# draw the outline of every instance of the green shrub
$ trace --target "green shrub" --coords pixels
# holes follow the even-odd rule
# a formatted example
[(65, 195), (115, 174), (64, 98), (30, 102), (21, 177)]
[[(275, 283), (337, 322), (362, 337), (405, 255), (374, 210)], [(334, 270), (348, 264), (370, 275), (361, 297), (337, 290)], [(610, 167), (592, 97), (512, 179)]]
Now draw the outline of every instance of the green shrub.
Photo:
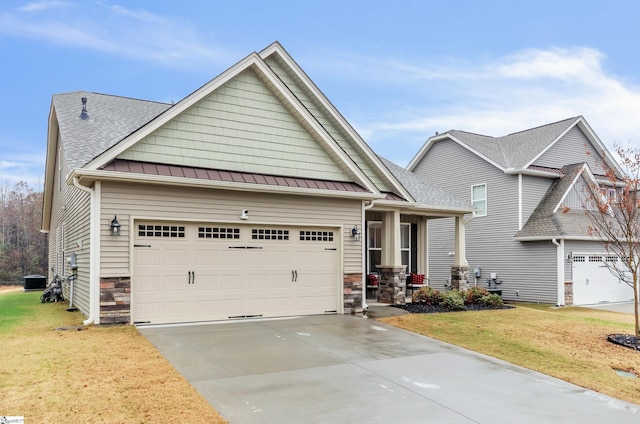
[(486, 296), (482, 297), (482, 303), (485, 307), (494, 308), (499, 308), (503, 307), (504, 303), (502, 297), (497, 294), (493, 293)]
[(464, 296), (462, 292), (455, 290), (451, 290), (445, 294), (440, 306), (450, 311), (460, 311), (466, 309), (463, 297)]
[(475, 286), (468, 289), (465, 294), (465, 305), (476, 304), (482, 304), (482, 298), (490, 295), (489, 291), (486, 288), (482, 287)]
[(416, 291), (413, 292), (412, 298), (412, 302), (417, 303), (425, 303), (428, 305), (432, 305), (436, 306), (440, 304), (443, 300), (443, 296), (441, 292), (428, 286), (425, 286)]

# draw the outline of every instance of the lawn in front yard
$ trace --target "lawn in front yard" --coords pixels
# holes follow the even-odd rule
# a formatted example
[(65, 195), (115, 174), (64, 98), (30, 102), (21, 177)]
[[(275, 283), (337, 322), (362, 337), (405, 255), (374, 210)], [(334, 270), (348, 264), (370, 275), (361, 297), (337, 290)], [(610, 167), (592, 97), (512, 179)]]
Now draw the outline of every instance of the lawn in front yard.
[[(513, 309), (429, 314), (411, 314), (379, 319), (386, 323), (513, 363), (625, 401), (640, 404), (640, 351), (633, 350), (607, 342), (607, 334), (618, 333), (634, 334), (633, 315), (621, 313), (574, 307), (554, 308), (548, 305), (518, 304)], [(631, 372), (639, 378), (621, 377), (615, 370)]]
[(163, 423), (175, 422), (196, 423), (222, 423), (226, 422), (217, 412), (164, 358), (133, 326), (90, 326), (80, 331), (74, 329), (61, 331), (55, 328), (82, 326), (83, 316), (78, 312), (67, 312), (68, 302), (40, 304), (40, 292), (24, 293), (20, 291), (0, 293), (0, 343), (2, 359), (0, 363), (0, 416), (24, 416), (27, 423)]

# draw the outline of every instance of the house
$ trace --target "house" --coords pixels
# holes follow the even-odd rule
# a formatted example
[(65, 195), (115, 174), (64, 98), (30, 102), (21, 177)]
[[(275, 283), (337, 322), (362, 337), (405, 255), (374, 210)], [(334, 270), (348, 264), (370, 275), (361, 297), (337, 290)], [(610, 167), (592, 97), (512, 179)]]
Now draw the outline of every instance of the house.
[[(49, 117), (42, 229), (49, 234), (49, 258), (51, 274), (70, 275), (73, 262), (77, 277), (65, 293), (70, 302), (87, 316), (85, 323), (173, 323), (331, 313), (361, 314), (363, 307), (363, 279), (374, 267), (380, 278), (379, 301), (404, 303), (406, 271), (426, 273), (427, 221), (451, 217), (456, 224), (454, 256), (447, 258), (456, 279), (465, 278), (464, 217), (472, 212), (473, 207), (378, 157), (277, 41), (258, 53), (251, 54), (174, 105), (82, 91), (53, 95)], [(374, 247), (368, 249), (364, 241), (374, 239)]]
[[(605, 252), (599, 243), (587, 234), (588, 222), (583, 209), (586, 188), (591, 181), (606, 188), (605, 166), (622, 175), (618, 164), (584, 118), (580, 116), (500, 137), (494, 137), (453, 130), (429, 138), (407, 167), (408, 171), (423, 177), (463, 199), (468, 199), (476, 208), (475, 217), (466, 224), (466, 251), (470, 274), (469, 283), (499, 290), (505, 299), (571, 305), (576, 305), (629, 300), (633, 298), (633, 291), (601, 265)], [(453, 224), (444, 220), (429, 222), (429, 268), (432, 287), (444, 287), (448, 277), (446, 264), (448, 252), (452, 251)]]

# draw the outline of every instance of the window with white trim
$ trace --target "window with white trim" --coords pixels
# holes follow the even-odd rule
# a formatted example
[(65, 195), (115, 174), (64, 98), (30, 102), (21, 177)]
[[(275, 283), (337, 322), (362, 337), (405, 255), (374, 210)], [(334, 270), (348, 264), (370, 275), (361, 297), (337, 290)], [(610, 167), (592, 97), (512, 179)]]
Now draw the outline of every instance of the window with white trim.
[(401, 239), (401, 264), (407, 267), (408, 272), (412, 269), (411, 266), (411, 223), (401, 223), (400, 231)]
[(481, 184), (477, 185), (471, 185), (471, 201), (473, 206), (476, 211), (475, 216), (487, 216), (487, 184)]
[(382, 240), (382, 222), (367, 222), (367, 273), (369, 274), (378, 272), (377, 265), (381, 264)]

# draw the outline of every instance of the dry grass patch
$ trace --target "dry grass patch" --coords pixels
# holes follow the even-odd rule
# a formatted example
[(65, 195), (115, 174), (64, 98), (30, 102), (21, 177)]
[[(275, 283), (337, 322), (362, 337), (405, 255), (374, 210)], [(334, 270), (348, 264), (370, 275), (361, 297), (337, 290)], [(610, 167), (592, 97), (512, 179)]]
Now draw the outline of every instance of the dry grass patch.
[(0, 415), (12, 415), (25, 416), (25, 422), (42, 422), (55, 423), (86, 422), (99, 423), (192, 422), (222, 423), (226, 422), (213, 408), (163, 357), (133, 326), (91, 326), (82, 331), (54, 331), (60, 327), (81, 325), (84, 318), (80, 313), (66, 313), (67, 304), (57, 303), (39, 304), (40, 293), (5, 293), (0, 295), (0, 302), (10, 299), (20, 303), (21, 313), (29, 310), (33, 311), (9, 326), (0, 324), (0, 344), (3, 349), (3, 363), (0, 369), (0, 397), (2, 404)]
[(621, 370), (631, 372), (640, 377), (640, 352), (607, 342), (607, 335), (614, 333), (633, 333), (633, 315), (571, 307), (557, 309), (542, 305), (519, 304), (515, 309), (437, 314), (411, 314), (381, 319), (383, 322), (485, 354), (562, 379), (571, 383), (640, 405), (640, 378), (621, 377), (614, 370)]

